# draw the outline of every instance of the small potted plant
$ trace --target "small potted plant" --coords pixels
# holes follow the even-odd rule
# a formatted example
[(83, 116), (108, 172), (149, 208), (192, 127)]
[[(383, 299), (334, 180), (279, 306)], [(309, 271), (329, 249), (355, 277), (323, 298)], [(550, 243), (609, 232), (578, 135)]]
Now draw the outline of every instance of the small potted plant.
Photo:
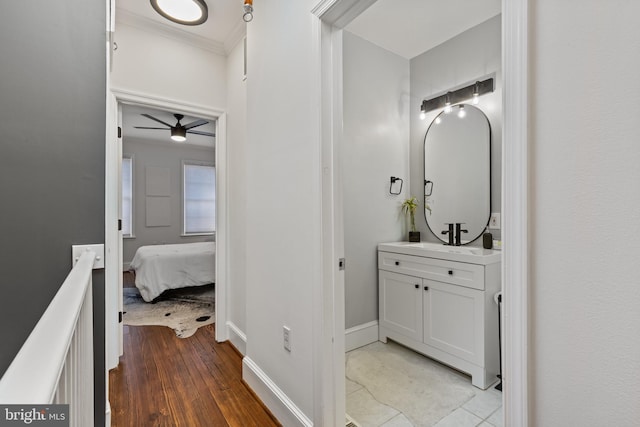
[(409, 215), (410, 221), (409, 242), (420, 242), (420, 232), (416, 230), (415, 219), (415, 213), (418, 207), (418, 202), (416, 197), (412, 197), (405, 200), (404, 201), (401, 206), (402, 212)]

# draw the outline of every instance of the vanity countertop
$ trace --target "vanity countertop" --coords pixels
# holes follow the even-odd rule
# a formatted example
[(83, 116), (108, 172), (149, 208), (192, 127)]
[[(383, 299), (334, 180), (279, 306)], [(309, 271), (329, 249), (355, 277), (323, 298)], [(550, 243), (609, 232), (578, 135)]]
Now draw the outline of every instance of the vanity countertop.
[(388, 252), (417, 256), (428, 257), (460, 262), (483, 265), (500, 263), (502, 255), (501, 251), (481, 248), (477, 247), (459, 246), (451, 246), (442, 244), (426, 242), (420, 242), (414, 243), (403, 241), (405, 242), (398, 242), (382, 243), (378, 245), (378, 250)]

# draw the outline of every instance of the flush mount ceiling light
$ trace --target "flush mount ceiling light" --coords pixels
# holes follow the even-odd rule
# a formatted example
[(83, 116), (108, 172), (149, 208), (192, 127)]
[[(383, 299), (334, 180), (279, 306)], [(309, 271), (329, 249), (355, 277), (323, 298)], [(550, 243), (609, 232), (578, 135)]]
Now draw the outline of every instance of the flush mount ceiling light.
[(165, 18), (173, 22), (184, 25), (199, 25), (205, 22), (208, 17), (208, 9), (204, 0), (149, 0), (155, 11)]

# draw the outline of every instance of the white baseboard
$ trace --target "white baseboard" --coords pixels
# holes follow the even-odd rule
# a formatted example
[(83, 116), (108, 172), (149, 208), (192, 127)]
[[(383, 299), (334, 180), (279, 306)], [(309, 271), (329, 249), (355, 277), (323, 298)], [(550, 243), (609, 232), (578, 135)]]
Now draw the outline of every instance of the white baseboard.
[(359, 325), (345, 330), (345, 352), (347, 352), (374, 342), (378, 341), (378, 320)]
[(293, 402), (248, 356), (243, 357), (243, 368), (242, 373), (243, 379), (262, 401), (283, 426), (292, 427), (313, 427), (313, 423)]
[(246, 334), (240, 329), (231, 321), (226, 322), (229, 340), (242, 355), (246, 355)]

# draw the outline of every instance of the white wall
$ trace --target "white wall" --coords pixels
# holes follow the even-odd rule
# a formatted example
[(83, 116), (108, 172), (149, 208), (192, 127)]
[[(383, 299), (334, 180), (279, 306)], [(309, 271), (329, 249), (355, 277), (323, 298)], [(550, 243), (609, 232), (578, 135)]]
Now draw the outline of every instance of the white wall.
[[(411, 59), (411, 154), (411, 194), (417, 197), (420, 202), (421, 209), (416, 218), (416, 224), (421, 234), (421, 240), (440, 242), (429, 230), (422, 210), (424, 197), (424, 138), (429, 125), (441, 110), (430, 111), (424, 121), (419, 119), (420, 106), (423, 100), (470, 83), (495, 72), (495, 92), (481, 96), (478, 106), (487, 116), (491, 125), (492, 200), (490, 212), (501, 212), (502, 103), (501, 46), (501, 16), (499, 15), (484, 22), (416, 57)], [(500, 230), (491, 230), (495, 238), (499, 238)], [(479, 239), (472, 245), (481, 245), (483, 239)]]
[(567, 1), (541, 0), (533, 2), (530, 12), (531, 33), (530, 101), (530, 262), (531, 340), (529, 345), (532, 425), (549, 427), (573, 425), (590, 426), (637, 426), (640, 416), (640, 283), (638, 271), (640, 247), (640, 104), (637, 96), (640, 92), (640, 28), (637, 24), (640, 2)]
[[(341, 152), (344, 206), (345, 254), (347, 265), (345, 272), (345, 327), (349, 328), (378, 319), (377, 244), (383, 242), (405, 240), (407, 228), (404, 215), (400, 215), (400, 205), (409, 193), (409, 61), (345, 31), (343, 38), (343, 138)], [(401, 177), (404, 181), (402, 195), (389, 195), (390, 176)], [(399, 188), (399, 183), (393, 186), (395, 191)]]
[[(321, 286), (320, 158), (317, 63), (314, 51), (311, 8), (311, 1), (284, 2), (273, 0), (264, 0), (257, 4), (253, 20), (248, 26), (247, 135), (246, 158), (247, 162), (246, 209), (247, 355), (308, 418), (313, 416), (313, 334), (312, 325), (314, 302), (312, 289)], [(291, 353), (283, 349), (283, 324), (291, 328)], [(262, 399), (270, 403), (271, 399), (250, 380), (250, 384)], [(283, 416), (272, 404), (276, 416)], [(242, 375), (248, 379), (246, 368)]]
[(227, 290), (228, 300), (228, 320), (233, 324), (230, 339), (241, 352), (246, 352), (246, 345), (238, 334), (246, 334), (246, 272), (245, 268), (246, 248), (246, 176), (247, 172), (246, 167), (247, 156), (246, 147), (246, 107), (247, 102), (246, 83), (243, 77), (244, 55), (243, 41), (241, 40), (232, 50), (227, 59), (227, 97), (228, 101), (227, 110), (227, 158), (229, 175), (228, 184), (228, 195), (229, 213), (228, 217), (229, 237), (229, 258), (230, 265)]
[[(123, 154), (133, 156), (133, 214), (134, 218), (133, 225), (135, 238), (123, 238), (123, 261), (127, 267), (133, 258), (138, 247), (145, 245), (185, 243), (214, 240), (214, 236), (198, 236), (182, 237), (182, 161), (187, 160), (201, 161), (214, 164), (215, 158), (214, 148), (172, 144), (156, 141), (151, 141), (132, 138), (123, 138)], [(153, 227), (146, 227), (146, 167), (158, 167), (168, 169), (170, 174), (170, 204), (171, 213), (169, 226)]]
[(158, 97), (197, 105), (224, 111), (226, 104), (226, 58), (222, 56), (168, 37), (160, 33), (116, 21), (115, 41), (118, 47), (114, 54), (114, 62), (111, 74), (112, 84), (114, 88), (152, 95)]

